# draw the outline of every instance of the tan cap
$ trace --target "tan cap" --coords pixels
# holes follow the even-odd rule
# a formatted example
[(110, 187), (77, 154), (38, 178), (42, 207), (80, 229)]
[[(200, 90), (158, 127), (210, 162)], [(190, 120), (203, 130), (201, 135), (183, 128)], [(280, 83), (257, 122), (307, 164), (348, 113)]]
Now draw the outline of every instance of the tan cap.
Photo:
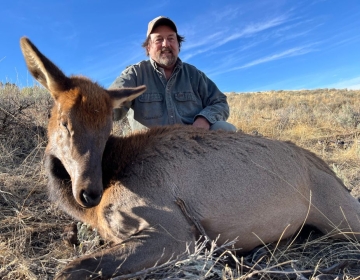
[(157, 26), (164, 25), (168, 26), (174, 30), (177, 34), (177, 29), (175, 24), (172, 20), (167, 17), (161, 16), (159, 16), (149, 22), (148, 26), (147, 35), (146, 35), (147, 37), (152, 33), (153, 29), (157, 27)]

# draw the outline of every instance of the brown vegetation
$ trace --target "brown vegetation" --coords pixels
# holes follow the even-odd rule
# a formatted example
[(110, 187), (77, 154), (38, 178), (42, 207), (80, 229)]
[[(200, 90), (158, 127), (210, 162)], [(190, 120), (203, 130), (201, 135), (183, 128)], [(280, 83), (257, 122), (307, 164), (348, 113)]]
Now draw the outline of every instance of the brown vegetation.
[(228, 94), (228, 100), (231, 110), (229, 121), (245, 132), (251, 134), (256, 134), (275, 139), (292, 141), (298, 145), (314, 152), (326, 161), (345, 183), (355, 196), (360, 196), (360, 174), (359, 170), (360, 158), (360, 90), (351, 90), (319, 89), (317, 90), (285, 91), (278, 91), (238, 94), (232, 93)]
[[(46, 142), (45, 128), (52, 98), (45, 90), (36, 86), (20, 89), (15, 84), (0, 85), (0, 216), (0, 279), (52, 279), (56, 271), (74, 257), (92, 252), (108, 245), (101, 240), (95, 231), (82, 224), (78, 224), (48, 201), (46, 190), (46, 179), (43, 172), (42, 158)], [(356, 197), (360, 197), (360, 174), (359, 170), (360, 158), (360, 91), (322, 89), (287, 92), (283, 91), (239, 94), (232, 93), (228, 94), (231, 113), (229, 121), (245, 132), (283, 140), (290, 140), (301, 146), (311, 150), (325, 159)], [(346, 279), (353, 279), (360, 274), (360, 253), (359, 244), (332, 240), (315, 234), (308, 238), (268, 245), (243, 258), (236, 258), (231, 251), (231, 241), (227, 248), (212, 247), (206, 249), (203, 243), (199, 243), (197, 253), (193, 255), (185, 255), (178, 260), (138, 275), (147, 279), (175, 278), (188, 279), (258, 279), (262, 277), (266, 279), (304, 279), (326, 274)]]

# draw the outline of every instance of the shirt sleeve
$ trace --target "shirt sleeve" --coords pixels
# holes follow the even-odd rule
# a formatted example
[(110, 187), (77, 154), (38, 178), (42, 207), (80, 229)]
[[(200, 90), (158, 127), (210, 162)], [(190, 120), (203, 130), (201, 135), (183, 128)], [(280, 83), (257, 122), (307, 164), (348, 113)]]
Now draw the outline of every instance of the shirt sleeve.
[(207, 119), (211, 125), (218, 121), (226, 121), (229, 116), (229, 108), (226, 95), (220, 91), (213, 81), (204, 74), (200, 70), (201, 76), (199, 83), (199, 92), (202, 98), (204, 109), (197, 114), (194, 118), (194, 122), (197, 117), (201, 116)]

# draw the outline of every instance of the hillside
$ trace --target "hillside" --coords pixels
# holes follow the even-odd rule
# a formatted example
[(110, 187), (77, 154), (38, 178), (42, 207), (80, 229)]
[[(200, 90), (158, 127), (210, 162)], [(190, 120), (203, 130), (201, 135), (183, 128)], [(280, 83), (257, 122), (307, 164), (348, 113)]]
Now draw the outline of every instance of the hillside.
[(314, 152), (322, 158), (334, 169), (337, 174), (353, 192), (356, 196), (360, 196), (360, 170), (360, 90), (316, 89), (318, 90), (284, 91), (277, 91), (239, 94), (233, 93), (227, 93), (228, 100), (231, 111), (229, 121), (235, 125), (244, 132), (281, 140), (291, 141)]

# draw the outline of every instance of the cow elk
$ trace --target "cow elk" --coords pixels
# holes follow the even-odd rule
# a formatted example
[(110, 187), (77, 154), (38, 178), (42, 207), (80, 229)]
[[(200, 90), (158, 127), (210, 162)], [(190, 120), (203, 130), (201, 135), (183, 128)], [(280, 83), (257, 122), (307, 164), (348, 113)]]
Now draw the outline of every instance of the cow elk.
[(65, 212), (97, 229), (104, 239), (112, 241), (115, 246), (70, 262), (58, 275), (58, 279), (88, 279), (107, 278), (131, 273), (160, 264), (183, 253), (187, 249), (194, 250), (196, 240), (203, 234), (221, 244), (229, 240), (237, 240), (234, 246), (242, 253), (262, 244), (293, 236), (305, 224), (314, 226), (324, 233), (332, 232), (334, 237), (359, 240), (360, 224), (360, 204), (349, 192), (325, 162), (312, 153), (289, 142), (283, 142), (237, 132), (208, 131), (183, 125), (158, 127), (123, 137), (111, 136), (112, 110), (146, 92), (146, 86), (107, 90), (85, 77), (75, 76), (68, 77), (33, 45), (29, 39), (22, 37), (21, 48), (28, 68), (35, 79), (48, 89), (54, 100), (54, 104), (48, 126), (48, 143), (45, 153), (45, 159), (50, 197), (60, 205)]

